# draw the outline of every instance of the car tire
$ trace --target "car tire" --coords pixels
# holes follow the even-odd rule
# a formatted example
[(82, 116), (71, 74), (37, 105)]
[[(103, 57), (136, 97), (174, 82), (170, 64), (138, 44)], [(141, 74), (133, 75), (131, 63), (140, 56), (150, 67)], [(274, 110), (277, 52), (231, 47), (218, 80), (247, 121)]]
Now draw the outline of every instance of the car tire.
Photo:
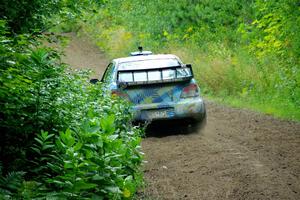
[(207, 116), (206, 111), (205, 111), (202, 116), (201, 118), (193, 119), (191, 123), (190, 122), (190, 127), (195, 131), (199, 131), (204, 129), (206, 125), (207, 121)]

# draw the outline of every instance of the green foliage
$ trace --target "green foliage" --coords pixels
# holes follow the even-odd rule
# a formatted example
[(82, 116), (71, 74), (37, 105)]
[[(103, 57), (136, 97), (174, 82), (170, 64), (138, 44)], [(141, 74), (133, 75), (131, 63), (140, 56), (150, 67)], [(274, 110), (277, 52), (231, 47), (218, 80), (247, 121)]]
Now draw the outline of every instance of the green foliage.
[(69, 129), (65, 132), (60, 134), (56, 141), (56, 147), (62, 156), (61, 163), (55, 164), (51, 164), (51, 168), (62, 170), (57, 177), (46, 179), (51, 188), (56, 188), (57, 193), (57, 197), (77, 197), (90, 199), (91, 198), (97, 198), (122, 199), (124, 190), (130, 191), (130, 196), (135, 193), (136, 187), (141, 183), (136, 180), (140, 180), (140, 175), (138, 174), (141, 157), (139, 153), (139, 142), (137, 129), (133, 130), (132, 134), (129, 134), (124, 130), (117, 135), (114, 130), (116, 125), (112, 115), (106, 118), (92, 117), (84, 123), (80, 129), (73, 132)]
[(109, 57), (125, 56), (140, 45), (157, 53), (173, 53), (183, 58), (184, 61), (194, 64), (194, 71), (204, 94), (220, 99), (229, 99), (225, 102), (238, 101), (245, 106), (258, 109), (269, 114), (295, 119), (300, 119), (299, 101), (300, 93), (299, 32), (300, 17), (299, 1), (293, 0), (265, 1), (261, 0), (249, 1), (220, 0), (212, 1), (205, 0), (201, 1), (194, 0), (184, 1), (144, 1), (140, 0), (132, 1), (111, 0), (106, 2), (96, 13), (84, 13), (80, 25), (84, 33), (93, 37), (98, 46), (107, 52)]
[(2, 172), (2, 166), (0, 166), (0, 198), (3, 199), (7, 199), (12, 196), (13, 196), (18, 193), (22, 185), (23, 179), (25, 173), (20, 171), (21, 172), (10, 172), (4, 176), (4, 175)]
[(51, 167), (54, 163), (60, 162), (58, 161), (62, 158), (61, 157), (55, 147), (54, 142), (54, 134), (48, 134), (48, 132), (42, 131), (41, 132), (41, 133), (34, 138), (35, 141), (30, 149), (32, 150), (31, 155), (32, 157), (30, 161), (30, 167), (29, 172), (31, 176), (33, 175), (44, 179), (52, 176), (53, 172), (59, 173), (59, 168), (56, 168), (55, 172), (50, 166), (49, 168), (48, 163), (51, 163)]
[(2, 106), (0, 113), (0, 152), (1, 164), (0, 197), (6, 199), (38, 199), (51, 198), (55, 199), (94, 198), (99, 199), (108, 198), (112, 199), (132, 198), (137, 188), (142, 182), (140, 167), (142, 159), (142, 155), (140, 151), (140, 130), (131, 124), (132, 116), (130, 110), (130, 105), (103, 92), (101, 84), (93, 85), (87, 81), (90, 72), (84, 71), (73, 71), (61, 62), (59, 54), (53, 50), (43, 46), (28, 35), (22, 34), (12, 37), (5, 25), (5, 21), (0, 21), (0, 58), (0, 102)]
[(44, 20), (49, 17), (52, 13), (56, 13), (59, 11), (60, 1), (50, 0), (44, 1), (46, 0), (34, 0), (30, 1), (26, 0), (11, 0), (9, 1), (5, 0), (1, 2), (0, 10), (1, 18), (7, 20), (8, 20), (8, 24), (11, 29), (15, 32), (19, 33), (24, 32), (28, 32), (31, 30), (39, 28), (43, 28)]
[(274, 87), (273, 91), (275, 95), (283, 95), (293, 102), (296, 106), (300, 106), (300, 100), (299, 102), (300, 92), (299, 88), (300, 84), (300, 79), (299, 75), (300, 71), (300, 39), (299, 41), (300, 35), (299, 33), (300, 29), (300, 16), (299, 1), (293, 0), (282, 0), (278, 1), (256, 1), (254, 7), (256, 10), (255, 20), (250, 24), (242, 25), (240, 28), (244, 42), (247, 42), (249, 51), (254, 54), (260, 61), (260, 65), (270, 64), (270, 66), (266, 73), (272, 73), (272, 77), (268, 78), (269, 84)]
[[(141, 176), (139, 167), (142, 159), (140, 152), (140, 133), (139, 129), (122, 126), (114, 119), (114, 115), (105, 116), (100, 118), (98, 112), (90, 111), (86, 119), (81, 126), (72, 131), (68, 129), (64, 132), (60, 132), (59, 136), (56, 137), (55, 141), (50, 139), (54, 136), (43, 131), (35, 140), (35, 144), (32, 148), (38, 155), (34, 160), (35, 166), (33, 171), (36, 177), (45, 179), (45, 184), (42, 190), (38, 192), (38, 196), (45, 196), (53, 198), (62, 199), (74, 198), (89, 199), (93, 198), (100, 199), (104, 198), (115, 199), (119, 199), (133, 197), (137, 187), (141, 184)], [(117, 108), (114, 112), (120, 112)]]
[(87, 10), (92, 11), (94, 5), (100, 5), (104, 2), (101, 0), (93, 1), (95, 0), (79, 0), (81, 1), (73, 0), (2, 0), (0, 6), (0, 20), (7, 20), (12, 33), (28, 33), (33, 34), (34, 31), (36, 34), (41, 31), (43, 32), (52, 27), (64, 21), (73, 22), (76, 18), (80, 17), (82, 11)]
[(25, 0), (17, 1), (2, 1), (0, 8), (1, 17), (0, 22), (0, 104), (2, 105), (0, 113), (0, 156), (1, 160), (0, 173), (0, 199), (7, 199), (108, 199), (129, 199), (133, 197), (137, 188), (142, 182), (141, 173), (139, 167), (143, 158), (139, 147), (141, 130), (131, 125), (132, 118), (128, 104), (117, 99), (111, 98), (109, 94), (103, 92), (101, 85), (92, 85), (87, 80), (90, 72), (84, 71), (73, 71), (61, 62), (59, 53), (42, 45), (39, 41), (47, 39), (39, 34), (49, 28), (65, 21), (74, 24), (83, 12), (93, 11), (104, 2), (87, 0), (81, 1), (67, 0), (59, 1), (53, 0), (49, 1), (39, 0), (29, 1)]
[[(0, 101), (3, 108), (1, 111), (1, 122), (0, 126), (1, 132), (1, 141), (0, 154), (6, 169), (9, 165), (12, 169), (23, 165), (26, 157), (25, 152), (36, 133), (43, 129), (46, 130), (51, 130), (64, 127), (68, 121), (64, 122), (61, 117), (59, 117), (54, 104), (60, 96), (59, 91), (59, 84), (62, 84), (61, 78), (60, 74), (64, 72), (64, 65), (58, 63), (58, 55), (54, 51), (43, 48), (35, 48), (33, 44), (26, 35), (21, 35), (17, 38), (10, 38), (3, 36), (1, 39), (3, 45), (0, 54), (3, 59), (1, 63), (0, 92)], [(15, 144), (13, 147), (8, 144)]]

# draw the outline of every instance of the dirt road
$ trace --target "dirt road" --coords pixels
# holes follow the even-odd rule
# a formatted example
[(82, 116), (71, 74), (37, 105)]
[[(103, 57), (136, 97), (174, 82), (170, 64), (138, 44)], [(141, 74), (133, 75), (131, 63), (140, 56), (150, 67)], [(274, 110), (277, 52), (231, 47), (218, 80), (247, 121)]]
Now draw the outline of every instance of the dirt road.
[[(210, 199), (215, 200), (222, 199), (266, 199), (275, 200), (300, 199), (300, 123), (280, 120), (264, 115), (245, 110), (235, 109), (219, 105), (212, 102), (207, 102), (208, 116), (206, 129), (198, 131), (190, 130), (183, 126), (178, 126), (174, 123), (164, 124), (157, 124), (148, 130), (148, 136), (142, 141), (142, 146), (145, 156), (144, 172), (147, 185), (139, 195), (139, 199)], [(83, 66), (95, 69), (96, 74), (101, 74), (108, 62), (100, 51), (86, 39), (72, 36), (72, 40), (66, 50), (64, 61), (75, 67)]]

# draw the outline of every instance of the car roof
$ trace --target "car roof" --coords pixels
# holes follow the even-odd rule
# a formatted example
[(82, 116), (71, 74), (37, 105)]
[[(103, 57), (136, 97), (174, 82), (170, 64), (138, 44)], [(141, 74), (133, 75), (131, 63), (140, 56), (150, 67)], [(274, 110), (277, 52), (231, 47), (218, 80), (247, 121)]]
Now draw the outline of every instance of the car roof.
[[(118, 58), (113, 60), (118, 69), (118, 65), (122, 64), (123, 63), (135, 62), (140, 61), (152, 60), (169, 59), (176, 59), (181, 65), (182, 63), (182, 61), (176, 56), (172, 54), (156, 54), (152, 55), (144, 55), (134, 56)], [(126, 70), (122, 68), (118, 70)]]

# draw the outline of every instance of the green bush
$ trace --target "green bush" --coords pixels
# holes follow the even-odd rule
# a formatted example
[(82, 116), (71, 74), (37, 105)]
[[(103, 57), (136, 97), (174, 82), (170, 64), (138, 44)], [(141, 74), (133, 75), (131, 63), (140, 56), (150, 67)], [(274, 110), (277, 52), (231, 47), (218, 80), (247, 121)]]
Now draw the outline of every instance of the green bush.
[(44, 47), (34, 39), (27, 35), (19, 35), (12, 37), (4, 22), (0, 20), (0, 67), (0, 102), (2, 106), (0, 113), (1, 120), (0, 127), (0, 154), (1, 162), (0, 199), (43, 199), (47, 197), (55, 199), (93, 198), (128, 199), (132, 198), (137, 188), (142, 182), (140, 167), (142, 160), (142, 154), (140, 150), (140, 138), (142, 131), (131, 124), (132, 117), (130, 107), (127, 103), (104, 92), (101, 84), (91, 85), (88, 80), (89, 72), (72, 70), (65, 64), (61, 63), (59, 54), (50, 48)]
[[(142, 184), (142, 178), (140, 172), (140, 166), (142, 158), (140, 151), (140, 130), (136, 128), (130, 128), (129, 123), (119, 122), (115, 118), (116, 114), (111, 114), (107, 116), (99, 117), (99, 113), (90, 110), (82, 125), (72, 131), (68, 129), (64, 132), (62, 132), (53, 140), (54, 135), (43, 132), (36, 138), (36, 142), (32, 148), (38, 157), (33, 159), (34, 167), (31, 171), (35, 176), (45, 180), (45, 185), (40, 190), (35, 197), (39, 196), (43, 196), (61, 199), (76, 198), (85, 199), (89, 199), (93, 198), (98, 199), (115, 199), (132, 198), (135, 193), (137, 188)], [(106, 104), (101, 106), (112, 106), (112, 111), (121, 115), (125, 115), (118, 108), (113, 106), (118, 102), (112, 101), (111, 105)]]
[(102, 5), (104, 0), (90, 1), (92, 0), (83, 0), (79, 1), (75, 0), (60, 0), (62, 1), (54, 0), (3, 0), (0, 5), (0, 20), (6, 20), (10, 29), (11, 34), (22, 34), (26, 33), (35, 35), (39, 35), (44, 32), (62, 22), (74, 23), (76, 19), (80, 17), (82, 12), (87, 10), (91, 12), (96, 9), (101, 5)]

